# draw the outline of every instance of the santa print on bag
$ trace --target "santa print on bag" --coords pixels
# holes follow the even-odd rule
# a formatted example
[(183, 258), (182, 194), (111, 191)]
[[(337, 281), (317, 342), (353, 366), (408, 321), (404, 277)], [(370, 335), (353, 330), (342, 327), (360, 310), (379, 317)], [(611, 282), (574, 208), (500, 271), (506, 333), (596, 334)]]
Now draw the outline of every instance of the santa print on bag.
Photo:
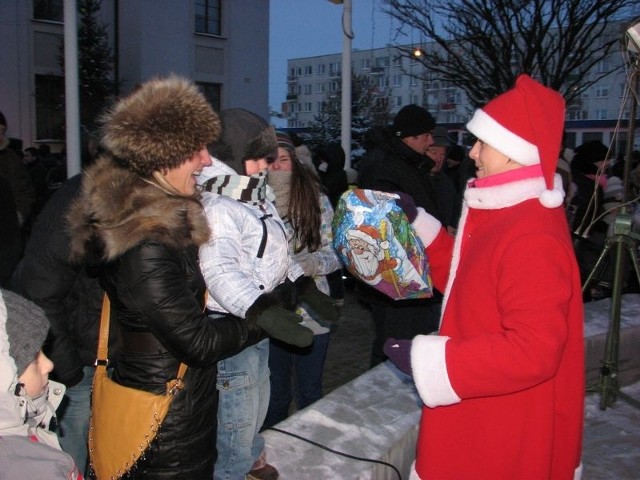
[(422, 298), (432, 296), (426, 258), (420, 242), (401, 209), (395, 203), (396, 195), (372, 190), (357, 189), (344, 193), (339, 203), (334, 218), (334, 246), (346, 268), (357, 278), (393, 299)]

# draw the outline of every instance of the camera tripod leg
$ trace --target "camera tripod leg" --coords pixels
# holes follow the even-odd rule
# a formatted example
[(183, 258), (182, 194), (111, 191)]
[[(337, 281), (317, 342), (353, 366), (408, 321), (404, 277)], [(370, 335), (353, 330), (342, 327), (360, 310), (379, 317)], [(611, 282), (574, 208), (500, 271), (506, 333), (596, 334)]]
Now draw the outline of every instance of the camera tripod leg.
[(634, 242), (625, 236), (621, 235), (613, 238), (616, 245), (614, 270), (616, 273), (613, 281), (610, 312), (610, 321), (607, 335), (598, 388), (600, 395), (600, 409), (604, 410), (614, 402), (619, 394), (618, 367), (620, 331), (621, 298), (624, 281), (626, 277), (624, 267), (625, 251), (632, 264), (640, 285), (640, 274), (637, 255)]

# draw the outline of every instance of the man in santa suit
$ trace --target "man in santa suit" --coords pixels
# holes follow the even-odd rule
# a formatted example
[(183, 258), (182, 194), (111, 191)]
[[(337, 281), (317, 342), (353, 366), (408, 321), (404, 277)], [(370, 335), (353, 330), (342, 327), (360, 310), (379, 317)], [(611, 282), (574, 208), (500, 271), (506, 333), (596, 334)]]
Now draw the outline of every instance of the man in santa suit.
[(423, 404), (414, 468), (410, 478), (428, 480), (580, 480), (584, 398), (584, 362), (583, 307), (579, 272), (563, 206), (562, 178), (555, 173), (565, 118), (565, 102), (561, 95), (524, 74), (519, 76), (514, 87), (476, 111), (466, 128), (478, 138), (469, 155), (475, 162), (479, 177), (468, 182), (455, 241), (436, 219), (414, 205), (410, 198), (400, 199), (404, 209), (427, 249), (434, 285), (444, 291), (443, 312), (438, 335), (418, 335), (412, 340), (387, 341), (384, 352), (404, 371), (412, 375)]

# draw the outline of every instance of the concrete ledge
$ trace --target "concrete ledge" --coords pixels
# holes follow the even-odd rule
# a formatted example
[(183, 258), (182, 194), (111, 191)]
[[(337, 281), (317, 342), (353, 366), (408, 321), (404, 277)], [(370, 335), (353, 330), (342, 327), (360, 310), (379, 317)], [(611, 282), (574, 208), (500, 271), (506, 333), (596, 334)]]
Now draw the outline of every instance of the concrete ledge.
[[(640, 294), (626, 294), (622, 296), (620, 308), (620, 320), (618, 366), (618, 381), (620, 386), (629, 385), (640, 380)], [(586, 382), (590, 385), (599, 383), (600, 370), (604, 356), (607, 336), (610, 320), (611, 298), (585, 303), (585, 364)]]
[[(415, 446), (421, 409), (421, 402), (410, 378), (400, 372), (390, 362), (385, 362), (332, 392), (319, 401), (296, 413), (277, 425), (277, 429), (287, 431), (352, 456), (390, 463), (396, 467), (403, 478), (408, 478), (415, 455)], [(301, 479), (327, 480), (350, 479), (382, 479), (397, 480), (398, 476), (392, 468), (378, 463), (371, 463), (338, 455), (298, 439), (273, 430), (268, 430), (262, 433), (266, 439), (267, 460), (278, 469), (282, 480)]]

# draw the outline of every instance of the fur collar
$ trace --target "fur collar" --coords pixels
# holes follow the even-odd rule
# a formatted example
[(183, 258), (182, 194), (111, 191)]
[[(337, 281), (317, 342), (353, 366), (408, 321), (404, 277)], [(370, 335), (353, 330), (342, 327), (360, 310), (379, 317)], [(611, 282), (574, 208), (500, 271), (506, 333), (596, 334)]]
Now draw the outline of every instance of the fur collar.
[[(534, 177), (493, 186), (473, 188), (469, 184), (464, 193), (464, 199), (469, 208), (476, 209), (485, 209), (490, 210), (510, 207), (531, 199), (538, 198), (546, 188), (543, 177)], [(556, 173), (554, 180), (554, 189), (563, 194), (561, 177)]]
[(93, 257), (104, 261), (114, 259), (144, 241), (158, 242), (181, 250), (191, 245), (199, 246), (208, 240), (210, 232), (201, 204), (196, 199), (171, 195), (118, 164), (109, 156), (103, 156), (84, 173), (81, 193), (72, 204), (67, 218), (71, 234), (71, 257), (77, 261)]

